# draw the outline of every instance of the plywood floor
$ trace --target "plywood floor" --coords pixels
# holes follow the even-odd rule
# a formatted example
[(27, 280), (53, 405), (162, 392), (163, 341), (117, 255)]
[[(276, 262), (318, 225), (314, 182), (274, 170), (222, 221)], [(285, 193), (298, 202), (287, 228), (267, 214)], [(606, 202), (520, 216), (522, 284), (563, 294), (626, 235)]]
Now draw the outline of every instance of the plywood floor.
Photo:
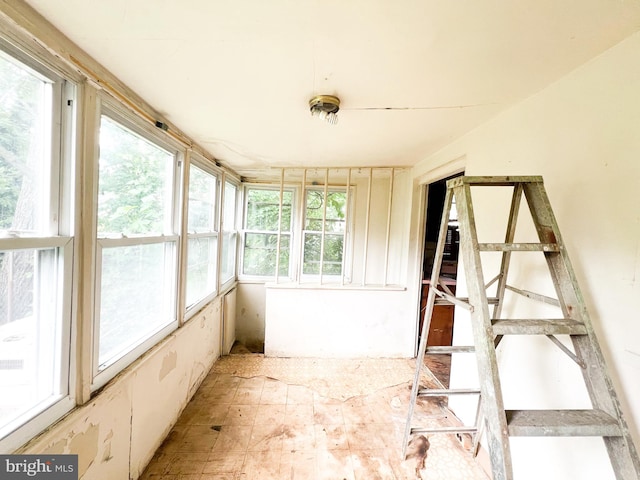
[[(483, 471), (455, 437), (444, 435), (418, 438), (413, 442), (407, 460), (401, 459), (401, 445), (415, 361), (402, 359), (299, 359), (267, 358), (259, 354), (237, 354), (220, 358), (141, 477), (145, 480), (265, 480), (274, 479), (291, 480), (430, 479), (437, 480), (488, 479)], [(419, 400), (416, 421), (422, 424), (452, 425), (457, 421), (444, 405), (435, 400)]]

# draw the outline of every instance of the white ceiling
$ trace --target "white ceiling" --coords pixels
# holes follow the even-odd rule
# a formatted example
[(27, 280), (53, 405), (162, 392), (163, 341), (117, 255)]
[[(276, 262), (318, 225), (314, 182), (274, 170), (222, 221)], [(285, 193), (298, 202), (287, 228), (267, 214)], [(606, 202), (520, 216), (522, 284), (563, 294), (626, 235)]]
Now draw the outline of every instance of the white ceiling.
[[(634, 0), (111, 0), (28, 0), (29, 4), (210, 153), (241, 174), (272, 166), (409, 166), (509, 106), (525, 98), (640, 29), (640, 2)], [(338, 125), (329, 125), (309, 115), (308, 101), (315, 94), (335, 94), (342, 99)]]

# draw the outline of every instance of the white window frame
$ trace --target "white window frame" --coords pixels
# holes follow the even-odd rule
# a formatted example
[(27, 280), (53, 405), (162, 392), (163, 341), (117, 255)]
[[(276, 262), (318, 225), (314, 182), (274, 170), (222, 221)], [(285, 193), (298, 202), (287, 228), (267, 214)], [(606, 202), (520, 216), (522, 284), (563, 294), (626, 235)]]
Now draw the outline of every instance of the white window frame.
[[(240, 268), (238, 275), (241, 280), (250, 281), (269, 281), (275, 278), (291, 280), (294, 272), (294, 261), (295, 253), (294, 243), (296, 239), (296, 214), (297, 188), (293, 187), (285, 187), (281, 188), (275, 185), (253, 184), (244, 184), (243, 220), (243, 228), (241, 232), (241, 249)], [(259, 234), (289, 236), (289, 257), (288, 274), (284, 276), (277, 272), (272, 275), (244, 274), (245, 257), (244, 253), (245, 245), (245, 239), (247, 234)], [(287, 192), (291, 193), (291, 218), (289, 230), (283, 230), (280, 225), (280, 231), (276, 230), (261, 230), (249, 229), (246, 227), (248, 219), (248, 212), (249, 190), (258, 190), (280, 192)], [(282, 204), (279, 208), (280, 216), (282, 211)], [(280, 263), (277, 263), (277, 269)]]
[[(191, 317), (205, 305), (214, 299), (218, 295), (219, 279), (219, 261), (221, 246), (220, 234), (221, 210), (222, 206), (221, 199), (221, 172), (217, 169), (213, 168), (204, 158), (191, 152), (190, 160), (189, 173), (191, 168), (195, 167), (214, 177), (216, 185), (214, 212), (214, 225), (212, 230), (207, 232), (188, 232), (188, 213), (190, 181), (187, 182), (185, 198), (186, 210), (185, 229), (185, 264), (188, 264), (188, 248), (189, 240), (205, 238), (216, 240), (215, 262), (213, 275), (214, 277), (214, 289), (203, 297), (191, 305), (185, 305), (185, 320)], [(183, 289), (186, 303), (186, 290), (188, 287), (188, 280), (185, 274), (185, 288)]]
[[(164, 227), (169, 233), (160, 232), (156, 235), (139, 235), (128, 237), (123, 236), (116, 238), (98, 237), (96, 233), (95, 274), (94, 286), (95, 290), (93, 331), (92, 380), (91, 389), (95, 391), (103, 386), (116, 375), (164, 338), (179, 327), (178, 304), (178, 281), (179, 269), (181, 188), (181, 173), (183, 166), (183, 153), (180, 145), (158, 134), (106, 96), (102, 94), (100, 98), (99, 119), (103, 115), (155, 145), (173, 154), (173, 172), (171, 194), (171, 217)], [(173, 295), (173, 319), (165, 324), (121, 355), (100, 366), (99, 359), (102, 251), (106, 248), (148, 245), (163, 244), (165, 248), (167, 275), (173, 276), (167, 288), (167, 295)], [(97, 221), (99, 179), (96, 179), (96, 188), (94, 194), (94, 214)], [(98, 164), (99, 158), (95, 158), (97, 177), (99, 168)], [(101, 122), (98, 120), (98, 130)], [(99, 134), (96, 138), (99, 143)]]
[[(352, 209), (351, 205), (354, 194), (354, 187), (335, 186), (327, 185), (326, 187), (320, 186), (306, 186), (303, 192), (301, 201), (302, 205), (301, 232), (299, 258), (299, 275), (300, 281), (304, 283), (311, 282), (318, 282), (322, 283), (327, 279), (332, 283), (346, 282), (344, 280), (349, 278), (348, 269), (350, 246), (352, 239), (351, 217)], [(340, 274), (328, 274), (323, 272), (323, 262), (321, 249), (320, 268), (320, 273), (316, 274), (304, 273), (304, 268), (305, 238), (307, 234), (320, 234), (322, 245), (326, 236), (337, 236), (340, 234), (325, 231), (324, 224), (326, 220), (320, 219), (323, 224), (322, 230), (308, 230), (306, 227), (307, 213), (307, 193), (310, 191), (318, 191), (322, 193), (326, 204), (326, 196), (331, 193), (344, 193), (347, 210), (344, 221), (345, 225), (344, 232), (342, 232), (343, 241), (342, 262)]]
[(76, 360), (75, 351), (75, 319), (72, 312), (74, 257), (77, 253), (77, 246), (74, 240), (75, 171), (74, 164), (75, 155), (76, 105), (77, 88), (75, 84), (34, 57), (0, 38), (0, 50), (3, 56), (51, 85), (50, 112), (48, 131), (51, 150), (48, 165), (42, 166), (47, 169), (47, 184), (43, 186), (48, 204), (43, 206), (46, 214), (40, 232), (0, 232), (0, 251), (41, 250), (54, 249), (58, 253), (51, 267), (57, 280), (54, 294), (57, 307), (55, 314), (59, 327), (55, 348), (60, 349), (55, 370), (55, 381), (60, 393), (41, 402), (14, 419), (4, 428), (0, 437), (0, 451), (12, 451), (70, 411), (76, 405), (75, 388), (76, 383), (75, 364)]
[[(225, 173), (222, 179), (220, 189), (220, 238), (218, 264), (219, 286), (219, 292), (222, 293), (229, 290), (233, 284), (237, 281), (238, 273), (238, 240), (239, 236), (238, 231), (238, 217), (239, 205), (242, 204), (240, 183)], [(234, 251), (233, 274), (227, 279), (222, 279), (222, 266), (223, 244), (226, 234), (231, 234), (235, 241), (228, 247)], [(226, 198), (226, 183), (233, 185), (236, 189), (234, 209), (234, 218), (232, 228), (225, 224), (224, 219), (224, 213)]]

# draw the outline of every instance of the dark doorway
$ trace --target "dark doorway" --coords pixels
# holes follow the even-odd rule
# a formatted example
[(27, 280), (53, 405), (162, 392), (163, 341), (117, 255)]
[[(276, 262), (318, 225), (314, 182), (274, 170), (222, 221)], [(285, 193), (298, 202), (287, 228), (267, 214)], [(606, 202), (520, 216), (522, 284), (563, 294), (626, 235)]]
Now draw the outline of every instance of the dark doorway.
[[(430, 285), (435, 253), (441, 222), (446, 191), (446, 181), (461, 175), (463, 173), (429, 184), (427, 188), (427, 202), (425, 235), (422, 274), (420, 310), (420, 318), (418, 336), (420, 337), (424, 320), (424, 312)], [(455, 294), (459, 244), (459, 234), (458, 230), (455, 205), (452, 208), (448, 224), (446, 241), (440, 275), (440, 281), (444, 282)], [(454, 320), (454, 307), (450, 305), (439, 305), (434, 307), (427, 339), (427, 346), (447, 346), (452, 344)]]

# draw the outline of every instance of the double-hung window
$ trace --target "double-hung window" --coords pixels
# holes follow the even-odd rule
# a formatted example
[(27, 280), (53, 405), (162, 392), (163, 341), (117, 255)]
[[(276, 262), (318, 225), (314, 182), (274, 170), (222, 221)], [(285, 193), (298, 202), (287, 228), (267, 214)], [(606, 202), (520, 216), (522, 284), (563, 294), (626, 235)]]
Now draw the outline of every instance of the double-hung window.
[(318, 189), (307, 189), (305, 196), (305, 214), (303, 236), (303, 256), (302, 275), (342, 276), (343, 272), (343, 260), (345, 248), (347, 201), (346, 189), (338, 190), (333, 188), (328, 190)]
[(0, 43), (0, 393), (0, 451), (10, 451), (70, 409), (73, 405), (70, 365), (71, 314), (70, 310), (73, 244), (73, 223), (71, 219), (72, 186), (71, 144), (63, 132), (73, 132), (73, 87), (54, 74)]
[(217, 257), (218, 251), (217, 208), (217, 179), (216, 175), (192, 163), (190, 167), (189, 180), (189, 191), (187, 231), (187, 270), (186, 293), (186, 306), (188, 310), (214, 296), (217, 290)]
[(222, 220), (222, 244), (221, 255), (220, 278), (220, 284), (225, 285), (232, 281), (236, 276), (237, 227), (236, 223), (238, 195), (238, 187), (233, 183), (229, 181), (225, 181), (223, 197)]
[[(243, 261), (242, 274), (249, 276), (275, 276), (276, 264), (278, 265), (278, 275), (286, 277), (290, 276), (290, 257), (292, 230), (292, 209), (293, 191), (286, 189), (282, 191), (282, 200), (280, 196), (280, 190), (261, 187), (249, 187), (245, 190), (246, 198), (246, 209), (244, 219)], [(279, 260), (276, 256), (279, 245)]]
[(178, 228), (176, 199), (180, 198), (177, 191), (179, 162), (177, 150), (170, 145), (142, 131), (115, 112), (103, 107), (99, 138), (100, 150), (98, 175), (96, 309), (94, 332), (94, 388), (102, 385), (170, 331), (178, 325), (176, 316)]

